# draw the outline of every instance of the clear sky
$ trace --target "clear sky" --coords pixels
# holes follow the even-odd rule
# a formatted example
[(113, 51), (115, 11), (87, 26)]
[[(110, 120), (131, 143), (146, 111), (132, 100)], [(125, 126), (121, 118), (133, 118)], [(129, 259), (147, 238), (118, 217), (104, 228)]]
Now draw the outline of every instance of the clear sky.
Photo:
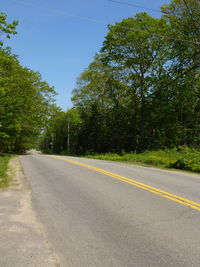
[[(72, 106), (71, 99), (71, 90), (75, 87), (77, 78), (80, 74), (88, 65), (101, 47), (105, 36), (107, 32), (107, 24), (113, 24), (127, 17), (134, 16), (136, 13), (145, 11), (158, 18), (161, 14), (155, 11), (124, 5), (107, 0), (12, 0), (1, 0), (1, 7), (0, 11), (6, 13), (8, 21), (19, 20), (18, 34), (5, 41), (6, 45), (11, 46), (14, 53), (19, 55), (19, 59), (22, 65), (32, 69), (41, 73), (43, 80), (45, 80), (52, 86), (54, 86), (58, 94), (55, 102), (65, 110)], [(119, 0), (119, 1), (158, 10), (161, 5), (170, 1), (168, 0)]]

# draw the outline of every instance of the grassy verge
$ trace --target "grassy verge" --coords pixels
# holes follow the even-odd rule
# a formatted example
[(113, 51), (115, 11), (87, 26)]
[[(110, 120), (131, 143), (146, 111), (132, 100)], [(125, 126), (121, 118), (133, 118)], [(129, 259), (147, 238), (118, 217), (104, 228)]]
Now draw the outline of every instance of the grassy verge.
[[(95, 159), (115, 161), (122, 162), (130, 164), (136, 164), (146, 166), (150, 166), (162, 168), (170, 168), (183, 170), (200, 173), (200, 150), (198, 150), (184, 146), (178, 148), (155, 151), (146, 151), (140, 154), (134, 153), (124, 153), (121, 155), (115, 153), (97, 154), (93, 153), (93, 154), (84, 155), (80, 156), (83, 157)], [(67, 151), (62, 151), (58, 155), (75, 156), (79, 156), (81, 155), (76, 155), (65, 152)], [(48, 154), (54, 154), (56, 153), (51, 153), (48, 151)], [(42, 151), (45, 153), (47, 151)]]
[(180, 147), (177, 149), (166, 150), (152, 151), (147, 151), (143, 153), (138, 154), (134, 153), (125, 153), (122, 155), (112, 153), (100, 154), (87, 155), (84, 157), (96, 159), (116, 161), (128, 163), (159, 167), (164, 168), (172, 168), (185, 170), (200, 173), (200, 151), (192, 149), (185, 147)]
[(8, 185), (9, 179), (7, 173), (9, 160), (10, 160), (12, 156), (9, 155), (7, 156), (8, 155), (4, 156), (0, 155), (0, 188), (5, 187)]

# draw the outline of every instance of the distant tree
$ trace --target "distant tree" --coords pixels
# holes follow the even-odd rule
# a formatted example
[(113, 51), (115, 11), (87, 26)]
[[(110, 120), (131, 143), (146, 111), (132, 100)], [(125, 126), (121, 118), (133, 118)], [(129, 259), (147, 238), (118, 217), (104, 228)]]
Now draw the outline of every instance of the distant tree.
[(56, 107), (55, 106), (51, 116), (46, 124), (46, 128), (42, 136), (41, 137), (39, 146), (43, 151), (57, 153), (76, 153), (79, 151), (78, 142), (79, 131), (80, 127), (81, 121), (78, 110), (74, 109), (70, 109), (66, 112), (62, 111), (60, 108)]

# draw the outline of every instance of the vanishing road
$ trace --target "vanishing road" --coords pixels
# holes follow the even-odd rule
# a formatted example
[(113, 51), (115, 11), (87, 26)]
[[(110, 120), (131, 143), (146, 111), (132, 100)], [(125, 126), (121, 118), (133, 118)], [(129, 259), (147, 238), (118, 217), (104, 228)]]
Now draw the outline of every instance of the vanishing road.
[(115, 267), (122, 266), (138, 267), (143, 266), (154, 267), (158, 266), (195, 267), (200, 266), (200, 176), (196, 175), (137, 166), (120, 163), (71, 157), (41, 155), (20, 156), (24, 172), (32, 189), (33, 203), (39, 217), (46, 229), (48, 237), (56, 253), (62, 267), (104, 267), (111, 266)]

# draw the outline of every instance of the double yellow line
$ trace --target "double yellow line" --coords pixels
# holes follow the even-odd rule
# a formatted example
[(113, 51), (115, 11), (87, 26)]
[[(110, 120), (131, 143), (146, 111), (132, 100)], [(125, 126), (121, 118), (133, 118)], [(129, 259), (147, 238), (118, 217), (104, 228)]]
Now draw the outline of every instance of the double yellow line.
[(137, 181), (119, 175), (99, 168), (93, 167), (93, 166), (82, 163), (68, 159), (63, 158), (54, 156), (49, 156), (49, 157), (65, 161), (84, 167), (103, 174), (114, 178), (116, 179), (132, 185), (134, 186), (150, 192), (161, 196), (163, 197), (179, 203), (183, 205), (189, 206), (191, 208), (200, 211), (200, 203), (195, 202), (177, 195), (169, 193), (169, 192), (153, 187)]

